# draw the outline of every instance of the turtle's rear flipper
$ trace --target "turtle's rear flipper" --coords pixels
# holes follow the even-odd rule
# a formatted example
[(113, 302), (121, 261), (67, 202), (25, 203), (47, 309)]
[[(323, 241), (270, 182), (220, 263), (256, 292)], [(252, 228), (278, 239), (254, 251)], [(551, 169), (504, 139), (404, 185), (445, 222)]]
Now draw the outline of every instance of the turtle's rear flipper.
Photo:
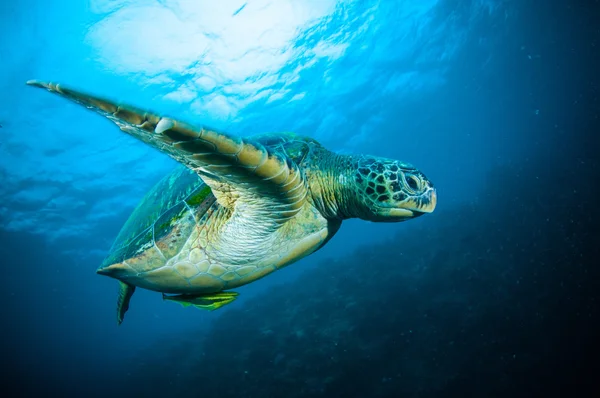
[(117, 303), (117, 321), (119, 325), (123, 322), (124, 316), (127, 311), (129, 307), (130, 300), (135, 290), (135, 286), (126, 283), (119, 280), (119, 291)]
[(238, 295), (238, 292), (226, 291), (216, 293), (200, 295), (186, 294), (170, 296), (163, 294), (163, 299), (176, 302), (180, 304), (184, 307), (193, 306), (197, 308), (212, 311), (220, 308), (225, 305), (230, 303), (235, 300)]

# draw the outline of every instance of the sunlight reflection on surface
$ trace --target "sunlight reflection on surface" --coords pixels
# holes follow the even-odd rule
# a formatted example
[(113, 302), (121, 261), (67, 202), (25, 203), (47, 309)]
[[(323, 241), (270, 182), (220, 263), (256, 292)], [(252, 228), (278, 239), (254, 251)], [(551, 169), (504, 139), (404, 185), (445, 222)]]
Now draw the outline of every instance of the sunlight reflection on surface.
[[(0, 82), (8, 100), (0, 109), (2, 139), (0, 143), (0, 175), (2, 179), (0, 212), (6, 229), (36, 233), (52, 241), (60, 240), (67, 251), (91, 243), (84, 253), (108, 247), (118, 226), (151, 185), (175, 165), (171, 159), (121, 133), (105, 120), (41, 91), (35, 92), (23, 84), (30, 79), (50, 80), (174, 117), (243, 135), (266, 132), (291, 131), (316, 138), (329, 149), (344, 152), (369, 152), (419, 163), (433, 158), (423, 149), (427, 142), (443, 140), (446, 132), (426, 131), (421, 127), (424, 120), (439, 116), (411, 113), (410, 106), (424, 97), (433, 98), (447, 82), (448, 70), (473, 33), (473, 25), (483, 16), (498, 12), (492, 0), (475, 0), (466, 4), (430, 0), (366, 1), (304, 0), (208, 1), (93, 0), (75, 4), (67, 1), (52, 3), (30, 0), (29, 7), (15, 8), (1, 27), (15, 44), (4, 53), (8, 59), (0, 67), (7, 80)], [(22, 23), (30, 23), (35, 29), (21, 30)]]
[[(242, 1), (221, 1), (218, 8), (208, 2), (173, 1), (147, 6), (140, 4), (96, 1), (93, 10), (109, 14), (91, 28), (87, 36), (89, 43), (96, 48), (100, 58), (118, 73), (142, 73), (149, 77), (163, 77), (162, 82), (174, 83), (173, 75), (186, 75), (186, 82), (167, 95), (167, 99), (178, 102), (193, 102), (192, 106), (206, 109), (224, 116), (229, 115), (250, 101), (274, 93), (261, 90), (274, 84), (281, 77), (277, 74), (295, 56), (294, 41), (303, 30), (317, 25), (335, 9), (335, 1), (319, 1), (299, 2), (283, 1), (273, 2), (264, 0), (246, 3)], [(330, 44), (319, 42), (314, 51), (314, 57), (329, 57), (340, 56), (343, 52), (343, 43)], [(199, 91), (205, 94), (201, 100), (195, 100)], [(222, 88), (222, 93), (214, 90), (218, 87)], [(292, 81), (295, 76), (288, 76)]]

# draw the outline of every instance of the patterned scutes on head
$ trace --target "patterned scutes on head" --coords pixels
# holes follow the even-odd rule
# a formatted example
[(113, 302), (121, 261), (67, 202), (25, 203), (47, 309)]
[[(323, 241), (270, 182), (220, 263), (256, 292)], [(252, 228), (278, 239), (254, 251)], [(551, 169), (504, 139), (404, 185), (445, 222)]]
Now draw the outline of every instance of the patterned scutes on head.
[(413, 176), (419, 176), (420, 174), (411, 164), (388, 159), (365, 156), (359, 160), (355, 175), (355, 181), (361, 186), (368, 197), (375, 202), (382, 204), (403, 201), (408, 197), (407, 192), (413, 194), (418, 194), (421, 187), (415, 184), (419, 179), (412, 180)]

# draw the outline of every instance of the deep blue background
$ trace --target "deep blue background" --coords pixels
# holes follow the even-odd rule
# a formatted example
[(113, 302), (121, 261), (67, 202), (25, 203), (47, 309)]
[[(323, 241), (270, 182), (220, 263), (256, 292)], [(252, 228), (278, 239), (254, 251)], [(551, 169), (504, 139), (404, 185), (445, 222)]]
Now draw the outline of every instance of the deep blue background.
[[(0, 3), (0, 179), (0, 260), (3, 272), (2, 354), (7, 384), (24, 396), (55, 393), (67, 396), (143, 395), (242, 396), (486, 396), (578, 395), (592, 387), (595, 327), (599, 315), (598, 296), (596, 200), (599, 117), (600, 23), (598, 2), (499, 1), (227, 2), (219, 6), (190, 2), (37, 2)], [(162, 302), (159, 294), (137, 290), (123, 326), (115, 326), (116, 282), (94, 273), (126, 217), (146, 191), (175, 165), (170, 159), (119, 132), (110, 123), (74, 105), (24, 84), (30, 78), (55, 81), (244, 135), (267, 131), (293, 131), (315, 137), (332, 150), (368, 153), (407, 160), (423, 170), (439, 189), (439, 206), (434, 214), (403, 224), (383, 225), (350, 220), (324, 250), (278, 273), (240, 290), (240, 300), (213, 314)]]

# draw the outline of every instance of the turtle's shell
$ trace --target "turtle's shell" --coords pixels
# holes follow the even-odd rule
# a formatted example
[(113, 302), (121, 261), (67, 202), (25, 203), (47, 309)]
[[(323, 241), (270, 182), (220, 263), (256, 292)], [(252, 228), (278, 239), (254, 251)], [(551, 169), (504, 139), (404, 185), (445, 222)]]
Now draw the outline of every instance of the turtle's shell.
[[(183, 217), (192, 217), (192, 213), (199, 218), (211, 207), (216, 200), (210, 188), (195, 172), (184, 166), (180, 166), (157, 183), (146, 195), (135, 209), (119, 233), (105, 260), (100, 265), (99, 269), (124, 261), (142, 252), (150, 246), (154, 245), (164, 236), (170, 232), (175, 222)], [(308, 143), (318, 144), (315, 140), (289, 133), (255, 135), (253, 139), (268, 148), (269, 152), (276, 152), (288, 160), (301, 164), (309, 151)], [(185, 242), (181, 240), (178, 247), (169, 246), (169, 250), (174, 256)], [(193, 219), (189, 223), (179, 223), (190, 228), (194, 225)], [(184, 234), (191, 231), (180, 231)]]
[[(120, 231), (108, 255), (99, 268), (102, 269), (112, 264), (119, 263), (136, 256), (153, 245), (170, 232), (177, 221), (185, 217), (196, 217), (196, 221), (200, 219), (213, 204), (216, 200), (211, 190), (196, 173), (185, 166), (181, 166), (158, 182), (147, 194), (133, 212)], [(252, 137), (254, 141), (262, 144), (271, 153), (277, 153), (286, 160), (301, 165), (310, 151), (309, 144), (318, 145), (315, 140), (290, 133), (268, 133)], [(181, 239), (176, 242), (170, 242), (167, 254), (176, 255), (186, 240)], [(190, 233), (195, 223), (191, 218), (188, 223), (179, 223), (180, 232), (182, 236)]]
[[(145, 196), (134, 210), (120, 231), (111, 248), (108, 255), (99, 268), (103, 268), (111, 264), (118, 263), (134, 256), (156, 242), (170, 231), (174, 221), (191, 214), (189, 210), (193, 209), (197, 216), (203, 215), (206, 211), (216, 200), (210, 189), (195, 172), (184, 166), (180, 166), (157, 183)], [(194, 225), (191, 221), (188, 225)]]

